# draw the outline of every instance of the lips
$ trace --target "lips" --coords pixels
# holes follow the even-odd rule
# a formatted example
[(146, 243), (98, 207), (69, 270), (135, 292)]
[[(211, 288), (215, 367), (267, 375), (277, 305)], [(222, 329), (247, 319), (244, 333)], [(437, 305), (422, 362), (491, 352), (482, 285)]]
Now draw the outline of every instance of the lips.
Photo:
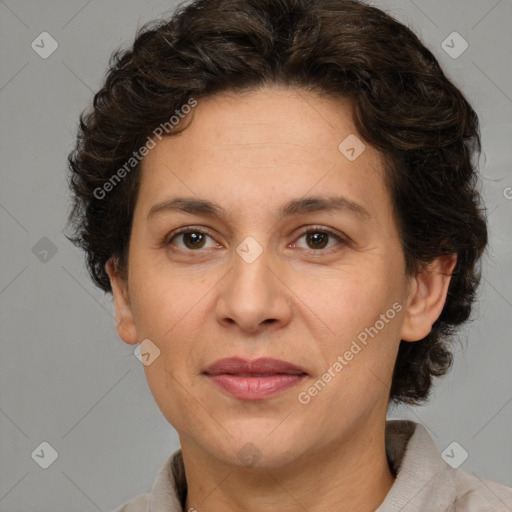
[(302, 368), (288, 362), (270, 358), (260, 358), (253, 361), (235, 357), (218, 360), (207, 368), (204, 373), (220, 390), (239, 399), (252, 400), (260, 400), (271, 397), (296, 385), (308, 375)]
[(218, 360), (206, 369), (205, 373), (209, 375), (232, 374), (242, 376), (269, 375), (281, 374), (294, 375), (307, 374), (304, 370), (299, 367), (285, 361), (269, 358), (260, 358), (253, 361), (235, 357)]

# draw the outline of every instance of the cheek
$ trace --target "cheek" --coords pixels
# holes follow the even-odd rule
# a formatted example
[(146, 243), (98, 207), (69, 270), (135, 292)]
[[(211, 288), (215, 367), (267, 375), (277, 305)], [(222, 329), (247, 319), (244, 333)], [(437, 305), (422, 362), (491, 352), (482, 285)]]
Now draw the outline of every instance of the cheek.
[(313, 319), (313, 316), (319, 320), (318, 325), (324, 325), (327, 334), (336, 339), (347, 339), (352, 337), (369, 325), (373, 324), (380, 314), (388, 308), (389, 293), (385, 285), (382, 281), (366, 276), (354, 268), (349, 268), (327, 273), (320, 273), (305, 279), (295, 281), (293, 288), (294, 292), (301, 300), (304, 305), (304, 314)]
[(400, 287), (393, 281), (378, 279), (379, 271), (376, 264), (369, 273), (355, 272), (353, 268), (322, 279), (304, 280), (296, 295), (308, 298), (304, 300), (308, 308), (304, 307), (300, 315), (310, 321), (309, 328), (317, 340), (318, 355), (327, 370), (337, 361), (338, 356), (344, 357), (344, 377), (337, 380), (338, 384), (345, 379), (367, 382), (372, 371), (381, 381), (386, 381), (393, 366), (399, 341), (402, 306), (401, 302)]
[(165, 339), (173, 333), (187, 317), (204, 294), (204, 290), (207, 284), (202, 276), (188, 274), (184, 275), (179, 268), (173, 267), (169, 264), (165, 266), (157, 264), (150, 254), (142, 254), (132, 259), (132, 267), (130, 277), (130, 284), (132, 300), (132, 310), (138, 333), (148, 338)]
[(147, 265), (143, 272), (131, 274), (134, 282), (132, 309), (139, 339), (150, 339), (156, 346), (159, 351), (159, 356), (155, 363), (144, 368), (152, 392), (162, 393), (161, 399), (175, 401), (175, 396), (180, 395), (180, 386), (191, 388), (190, 373), (197, 364), (198, 351), (202, 338), (201, 334), (208, 312), (205, 308), (209, 297), (204, 293), (212, 288), (219, 279), (207, 279), (201, 276), (184, 275), (175, 269), (166, 268), (160, 269), (150, 269)]
[(148, 386), (155, 402), (162, 414), (173, 427), (179, 432), (189, 430), (191, 425), (204, 415), (204, 411), (208, 409), (208, 404), (202, 403), (201, 397), (193, 388), (190, 382), (182, 377), (173, 366), (166, 355), (161, 355), (152, 365), (143, 367)]

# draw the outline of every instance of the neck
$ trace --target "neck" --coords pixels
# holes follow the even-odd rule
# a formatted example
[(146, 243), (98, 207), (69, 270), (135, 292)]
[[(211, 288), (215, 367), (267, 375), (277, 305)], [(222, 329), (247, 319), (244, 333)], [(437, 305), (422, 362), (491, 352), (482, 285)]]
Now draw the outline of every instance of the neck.
[(314, 512), (333, 510), (340, 512), (374, 512), (385, 498), (395, 480), (388, 465), (385, 448), (385, 424), (381, 424), (378, 429), (368, 430), (361, 429), (342, 443), (326, 445), (310, 454), (303, 455), (287, 466), (254, 468), (227, 465), (207, 455), (182, 440), (182, 450), (188, 487), (185, 511), (194, 510), (205, 512), (213, 510), (255, 512), (295, 512), (299, 510)]

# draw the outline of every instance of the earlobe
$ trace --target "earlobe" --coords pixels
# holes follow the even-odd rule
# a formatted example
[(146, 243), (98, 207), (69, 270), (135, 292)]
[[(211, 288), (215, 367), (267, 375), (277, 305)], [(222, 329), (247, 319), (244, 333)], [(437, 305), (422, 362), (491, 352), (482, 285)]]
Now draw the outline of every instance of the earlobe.
[(408, 305), (405, 312), (405, 317), (401, 333), (401, 339), (405, 341), (417, 341), (426, 337), (430, 332), (433, 325), (440, 315), (445, 304), (452, 273), (457, 261), (457, 254), (451, 254), (438, 258), (417, 274), (412, 282), (408, 300)]
[(117, 264), (116, 258), (110, 258), (106, 263), (105, 268), (110, 280), (115, 307), (116, 329), (121, 339), (128, 344), (134, 344), (138, 343), (138, 339), (132, 312), (128, 293), (126, 280), (120, 275)]

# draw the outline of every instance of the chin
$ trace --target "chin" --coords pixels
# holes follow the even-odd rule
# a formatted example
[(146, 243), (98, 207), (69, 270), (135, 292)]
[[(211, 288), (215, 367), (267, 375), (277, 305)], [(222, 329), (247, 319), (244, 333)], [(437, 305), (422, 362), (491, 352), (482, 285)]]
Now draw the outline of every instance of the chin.
[(264, 446), (249, 441), (243, 444), (231, 447), (233, 451), (228, 454), (222, 454), (216, 453), (216, 456), (228, 465), (251, 469), (274, 469), (283, 467), (291, 464), (295, 462), (299, 455), (290, 447), (284, 447)]
[(211, 455), (228, 465), (251, 468), (277, 468), (293, 463), (304, 449), (302, 440), (305, 436), (290, 431), (290, 425), (278, 432), (279, 422), (266, 420), (266, 421), (252, 419), (244, 422), (238, 422), (236, 426), (232, 425), (225, 427), (231, 435), (223, 430), (222, 437), (218, 442), (212, 443), (216, 436), (209, 436), (205, 439), (202, 433), (203, 445)]

